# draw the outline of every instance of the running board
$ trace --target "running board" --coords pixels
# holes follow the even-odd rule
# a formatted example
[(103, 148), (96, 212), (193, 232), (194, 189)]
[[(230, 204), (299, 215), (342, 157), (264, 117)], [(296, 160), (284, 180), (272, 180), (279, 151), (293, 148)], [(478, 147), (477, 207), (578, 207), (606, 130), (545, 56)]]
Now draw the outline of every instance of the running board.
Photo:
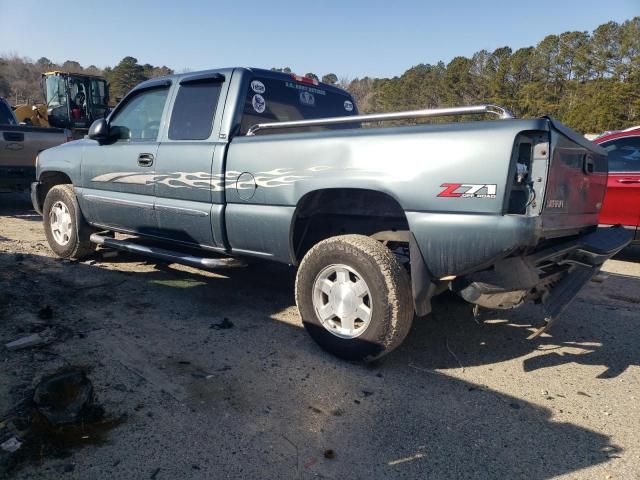
[(131, 241), (123, 240), (119, 240), (94, 233), (90, 237), (90, 242), (106, 247), (138, 254), (163, 260), (172, 263), (177, 263), (204, 269), (216, 269), (245, 267), (246, 263), (240, 259), (231, 257), (225, 258), (214, 258), (200, 257), (185, 253), (160, 248), (153, 246), (142, 245)]

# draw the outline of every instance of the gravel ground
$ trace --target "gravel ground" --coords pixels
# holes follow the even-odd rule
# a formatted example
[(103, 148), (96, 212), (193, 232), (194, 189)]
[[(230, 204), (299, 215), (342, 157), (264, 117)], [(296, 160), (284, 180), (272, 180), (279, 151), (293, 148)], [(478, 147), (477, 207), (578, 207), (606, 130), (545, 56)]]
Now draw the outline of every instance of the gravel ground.
[[(262, 263), (219, 275), (176, 265), (157, 264), (132, 255), (98, 253), (87, 262), (73, 263), (56, 259), (47, 248), (39, 216), (31, 212), (27, 195), (0, 195), (0, 443), (15, 434), (25, 442), (16, 453), (0, 452), (0, 478), (86, 479), (351, 478), (505, 478), (640, 479), (640, 349), (640, 248), (628, 249), (606, 264), (607, 281), (588, 285), (549, 333), (532, 342), (525, 338), (542, 319), (535, 305), (505, 312), (485, 312), (485, 323), (476, 324), (469, 308), (451, 297), (439, 300), (432, 315), (417, 320), (405, 345), (379, 363), (369, 366), (337, 360), (320, 350), (303, 330), (293, 299), (294, 271), (287, 267)], [(33, 389), (45, 374), (72, 368), (84, 370), (93, 383), (96, 402), (106, 411), (103, 421), (77, 430), (41, 431), (31, 419)], [(49, 341), (48, 345), (8, 352), (3, 343), (37, 331)]]

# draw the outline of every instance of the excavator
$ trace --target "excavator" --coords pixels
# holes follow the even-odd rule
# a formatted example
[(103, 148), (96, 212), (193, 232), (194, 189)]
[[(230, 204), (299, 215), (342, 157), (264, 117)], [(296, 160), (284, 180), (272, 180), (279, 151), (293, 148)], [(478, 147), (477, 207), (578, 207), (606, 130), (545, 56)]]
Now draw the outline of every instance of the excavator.
[(72, 131), (76, 139), (85, 135), (94, 120), (105, 117), (109, 111), (109, 97), (108, 84), (104, 78), (91, 75), (58, 71), (50, 71), (42, 74), (42, 85), (46, 104), (36, 104), (30, 103), (16, 106), (15, 114), (19, 122), (36, 126), (47, 127), (66, 128)]

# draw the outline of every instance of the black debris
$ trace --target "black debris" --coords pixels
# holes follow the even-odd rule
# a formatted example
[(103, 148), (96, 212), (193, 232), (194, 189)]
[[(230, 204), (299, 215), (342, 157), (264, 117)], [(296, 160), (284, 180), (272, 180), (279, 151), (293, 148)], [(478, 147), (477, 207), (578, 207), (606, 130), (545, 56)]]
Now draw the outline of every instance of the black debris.
[(225, 317), (221, 322), (211, 324), (210, 327), (212, 329), (219, 330), (223, 330), (230, 329), (234, 327), (234, 324), (229, 319)]
[(47, 305), (38, 311), (38, 317), (43, 320), (48, 320), (53, 318), (53, 310), (51, 307)]

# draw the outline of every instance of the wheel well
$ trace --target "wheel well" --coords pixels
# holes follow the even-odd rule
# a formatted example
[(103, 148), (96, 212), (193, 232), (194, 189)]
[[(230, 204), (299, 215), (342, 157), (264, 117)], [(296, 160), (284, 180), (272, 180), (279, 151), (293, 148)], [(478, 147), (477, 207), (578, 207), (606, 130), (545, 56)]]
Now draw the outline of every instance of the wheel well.
[(376, 191), (363, 189), (325, 189), (311, 192), (302, 197), (298, 203), (292, 224), (291, 246), (295, 262), (299, 263), (309, 249), (318, 242), (333, 236), (345, 234), (360, 234), (370, 236), (380, 232), (388, 232), (387, 236), (393, 236), (392, 232), (407, 232), (409, 228), (405, 213), (397, 201), (388, 194)]
[(39, 178), (41, 186), (38, 190), (38, 201), (41, 208), (44, 203), (46, 196), (50, 189), (57, 185), (64, 184), (72, 184), (71, 179), (65, 174), (61, 172), (50, 171), (48, 172), (43, 172)]

